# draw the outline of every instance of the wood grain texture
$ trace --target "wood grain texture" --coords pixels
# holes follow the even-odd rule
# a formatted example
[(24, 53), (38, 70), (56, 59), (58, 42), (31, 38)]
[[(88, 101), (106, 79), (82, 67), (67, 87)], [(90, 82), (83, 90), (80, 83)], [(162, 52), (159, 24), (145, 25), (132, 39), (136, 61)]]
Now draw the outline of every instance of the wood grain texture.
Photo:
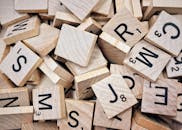
[(116, 11), (117, 13), (121, 11), (120, 10), (124, 7), (127, 8), (130, 12), (132, 15), (133, 13), (132, 0), (115, 0), (116, 4)]
[(131, 130), (149, 130), (137, 124), (134, 118), (132, 118)]
[(37, 69), (36, 69), (31, 76), (27, 82), (27, 84), (32, 85), (38, 85), (40, 82), (41, 78), (41, 74), (39, 70)]
[(110, 9), (112, 4), (112, 0), (99, 0), (99, 1), (95, 7), (94, 6), (93, 12), (103, 15), (108, 16), (110, 12)]
[(139, 19), (140, 20), (141, 20), (143, 16), (141, 4), (140, 0), (132, 0), (133, 13), (135, 17)]
[(0, 39), (0, 64), (2, 61), (6, 56), (9, 52), (10, 51), (10, 47), (6, 45), (6, 44), (3, 39)]
[(51, 122), (39, 122), (35, 123), (28, 123), (22, 124), (22, 126), (21, 130), (58, 130), (58, 128), (56, 124), (57, 123)]
[(0, 89), (12, 88), (15, 87), (11, 81), (3, 74), (0, 72)]

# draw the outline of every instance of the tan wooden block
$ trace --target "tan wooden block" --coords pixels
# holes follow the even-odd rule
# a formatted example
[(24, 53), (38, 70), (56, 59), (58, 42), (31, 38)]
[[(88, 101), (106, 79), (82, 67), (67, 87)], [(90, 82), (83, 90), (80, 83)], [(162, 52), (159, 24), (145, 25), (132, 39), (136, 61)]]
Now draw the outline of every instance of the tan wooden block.
[(127, 53), (129, 53), (131, 47), (121, 41), (116, 39), (112, 36), (107, 33), (104, 32), (103, 31), (99, 37), (99, 39), (98, 44), (101, 49), (101, 50), (106, 58), (112, 63), (123, 64), (123, 61)]
[(135, 97), (132, 93), (128, 86), (122, 77), (122, 76), (116, 74), (112, 74), (112, 75), (92, 85), (92, 88), (96, 96), (103, 108), (106, 114), (109, 119), (115, 116), (124, 111), (132, 106), (137, 103), (137, 101)]
[(55, 122), (38, 122), (36, 123), (29, 123), (23, 124), (21, 130), (58, 130), (58, 128)]
[(23, 106), (19, 107), (12, 107), (0, 108), (0, 127), (2, 130), (13, 129), (20, 129), (22, 125), (22, 124), (27, 123), (31, 123), (33, 120), (33, 107), (31, 106)]
[(141, 4), (140, 0), (132, 0), (133, 13), (135, 17), (139, 19), (140, 20), (141, 20), (143, 16)]
[(156, 81), (162, 71), (168, 62), (171, 57), (171, 56), (154, 46), (143, 40), (142, 40), (134, 46), (130, 52), (126, 57), (124, 61), (125, 64), (136, 71), (143, 76), (148, 79), (152, 81)]
[(157, 83), (153, 83), (146, 80), (144, 81), (144, 85), (142, 101), (142, 107), (141, 111), (146, 113), (150, 113), (163, 115), (176, 116), (177, 110), (177, 104), (176, 106), (177, 98), (177, 87), (180, 87), (178, 83), (177, 85), (175, 82), (168, 79), (160, 79), (155, 82)]
[(51, 55), (51, 56), (53, 59), (62, 63), (66, 63), (68, 61), (66, 60), (65, 59), (54, 54)]
[(95, 126), (99, 126), (109, 128), (117, 129), (130, 130), (131, 120), (132, 109), (129, 109), (110, 119), (107, 118), (106, 114), (105, 114), (103, 109), (100, 103), (99, 102), (98, 100), (96, 103), (95, 112), (93, 124)]
[(135, 45), (138, 41), (142, 39), (147, 32), (147, 31), (138, 19), (133, 16), (125, 7), (121, 8), (120, 12), (116, 14), (112, 18), (102, 29), (105, 32), (109, 34), (119, 40), (121, 40), (127, 44), (131, 47)]
[(89, 98), (93, 96), (94, 96), (94, 94), (91, 88), (92, 85), (110, 75), (110, 73), (107, 67), (106, 67), (92, 71), (76, 76), (75, 75), (75, 79), (74, 83), (75, 83), (76, 92), (78, 99), (82, 99)]
[(25, 0), (15, 0), (15, 10), (19, 12), (32, 13), (40, 13), (47, 12), (48, 10), (48, 0), (39, 0), (41, 1), (37, 0), (39, 1), (35, 0), (27, 0), (29, 1)]
[(49, 87), (43, 88), (34, 89), (33, 92), (33, 104), (35, 112), (34, 115), (34, 120), (45, 120), (60, 119), (65, 118), (66, 114), (65, 109), (64, 92), (64, 88), (62, 86), (58, 85), (54, 85)]
[(157, 20), (157, 18), (160, 16), (158, 15), (153, 15), (149, 20), (149, 26), (150, 28), (154, 25)]
[(88, 1), (82, 0), (60, 0), (69, 10), (81, 20), (83, 20), (88, 16), (99, 1), (100, 0), (92, 0)]
[(6, 44), (3, 39), (0, 39), (0, 64), (2, 61), (6, 56), (9, 52), (10, 51), (10, 47), (6, 45)]
[(141, 2), (142, 6), (142, 10), (143, 12), (148, 8), (146, 7), (150, 6), (153, 0), (142, 0)]
[(65, 100), (66, 104), (66, 107), (68, 116), (67, 119), (59, 120), (58, 119), (57, 125), (59, 126), (59, 130), (91, 130), (92, 126), (92, 122), (94, 107), (94, 103), (85, 101), (77, 100), (67, 99)]
[(144, 78), (140, 76), (136, 73), (127, 67), (123, 65), (111, 64), (110, 69), (111, 74), (120, 74), (124, 79), (128, 85), (128, 86), (131, 90), (133, 94), (134, 94), (137, 99), (142, 99), (143, 87)]
[(10, 25), (20, 21), (26, 19), (30, 17), (28, 14), (23, 14), (23, 13), (21, 14), (15, 11), (14, 8), (14, 0), (5, 0), (7, 1), (2, 0), (1, 2), (0, 0), (0, 21), (2, 26), (5, 27), (9, 26)]
[(22, 21), (18, 23), (12, 25), (8, 27), (6, 32), (3, 38), (3, 39), (6, 43), (7, 45), (12, 44), (18, 41), (23, 40), (28, 38), (33, 37), (39, 34), (39, 29), (40, 21), (38, 17), (37, 16), (33, 16), (35, 17), (32, 17), (28, 19)]
[(12, 83), (5, 75), (0, 72), (0, 89), (12, 88), (15, 87)]
[(107, 128), (102, 127), (98, 126), (94, 126), (94, 130), (107, 130)]
[(127, 8), (130, 12), (132, 15), (133, 13), (132, 0), (115, 0), (116, 5), (115, 3), (116, 7), (116, 11), (117, 13), (120, 12), (120, 11), (123, 7)]
[(38, 36), (24, 40), (23, 41), (27, 46), (36, 52), (40, 55), (43, 56), (45, 56), (55, 48), (58, 40), (59, 34), (59, 30), (44, 23), (40, 25), (40, 34)]
[(58, 11), (57, 13), (56, 11), (55, 17), (53, 22), (53, 26), (55, 27), (59, 27), (63, 24), (66, 23), (64, 24), (74, 25), (75, 26), (80, 24), (81, 22), (76, 16), (71, 13), (67, 12), (62, 12)]
[(166, 67), (167, 75), (169, 78), (178, 77), (182, 76), (182, 52), (176, 57), (174, 57), (170, 59), (170, 61)]
[(99, 0), (99, 1), (95, 7), (94, 6), (93, 12), (103, 15), (108, 16), (109, 15), (110, 7), (111, 9), (112, 0)]
[(36, 68), (41, 64), (42, 60), (42, 59), (27, 47), (22, 43), (20, 42), (18, 42), (8, 54), (0, 65), (0, 70), (7, 76), (18, 86), (23, 86), (26, 82), (31, 76)]
[[(157, 19), (157, 20), (150, 30), (145, 39), (162, 49), (175, 56), (177, 56), (180, 52), (182, 49), (181, 40), (182, 40), (181, 36), (182, 26), (181, 22), (173, 16), (172, 16), (164, 11), (163, 10)], [(169, 29), (170, 27), (171, 31), (169, 31)]]
[(90, 17), (86, 19), (77, 27), (77, 28), (81, 30), (87, 31), (95, 34), (99, 34), (101, 32), (101, 28), (102, 28), (100, 24), (96, 21)]
[(149, 130), (137, 124), (134, 118), (132, 118), (131, 130)]
[[(77, 64), (81, 66), (87, 66), (89, 62), (91, 55), (94, 49), (95, 44), (97, 39), (97, 35), (92, 34), (85, 31), (78, 30), (78, 29), (69, 25), (65, 24), (62, 27), (56, 49), (55, 50), (55, 54), (61, 57)], [(67, 44), (68, 43), (70, 44)]]
[(41, 74), (39, 70), (37, 69), (36, 69), (31, 76), (27, 82), (27, 84), (36, 85), (38, 85), (40, 82), (41, 78)]
[(141, 22), (144, 27), (147, 31), (148, 33), (149, 29), (149, 21), (143, 21)]
[(72, 73), (76, 76), (76, 75), (80, 75), (88, 72), (91, 71), (102, 68), (107, 66), (107, 61), (104, 57), (101, 51), (98, 47), (97, 45), (96, 45), (91, 56), (88, 66), (84, 67), (78, 65), (73, 63), (74, 62), (69, 62), (69, 61), (65, 63), (66, 65)]

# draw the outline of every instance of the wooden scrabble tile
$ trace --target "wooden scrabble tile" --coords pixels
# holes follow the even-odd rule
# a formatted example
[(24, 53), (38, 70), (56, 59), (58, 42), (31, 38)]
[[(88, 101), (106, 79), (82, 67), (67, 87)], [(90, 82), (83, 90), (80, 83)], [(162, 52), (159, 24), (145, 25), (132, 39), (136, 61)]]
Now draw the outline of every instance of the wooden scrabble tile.
[(112, 19), (101, 29), (105, 32), (109, 34), (119, 40), (121, 40), (127, 44), (131, 47), (135, 45), (138, 41), (142, 39), (147, 32), (147, 31), (142, 25), (140, 21), (131, 14), (128, 10), (129, 9), (122, 7), (124, 8), (121, 8), (120, 12), (119, 12), (112, 17)]
[(23, 86), (30, 77), (36, 68), (41, 64), (42, 60), (42, 59), (27, 47), (22, 43), (20, 42), (18, 42), (8, 54), (5, 58), (0, 65), (0, 70), (7, 76), (18, 86)]
[(157, 83), (153, 83), (146, 80), (144, 82), (143, 94), (142, 101), (142, 107), (141, 111), (143, 112), (157, 114), (163, 115), (176, 116), (177, 110), (177, 104), (176, 106), (177, 98), (177, 87), (180, 87), (178, 83), (177, 85), (175, 82), (168, 79), (159, 79), (155, 82)]
[(152, 81), (156, 81), (162, 71), (168, 62), (171, 57), (171, 56), (154, 46), (143, 40), (141, 41), (135, 45), (125, 59), (124, 62), (126, 65), (133, 69), (146, 78)]
[(0, 17), (1, 25), (4, 27), (6, 27), (10, 25), (20, 21), (26, 19), (30, 17), (28, 14), (19, 13), (14, 10), (14, 0), (7, 0), (5, 1), (1, 1), (0, 4)]
[(131, 120), (132, 109), (129, 109), (110, 119), (107, 118), (106, 114), (105, 114), (103, 109), (100, 103), (99, 102), (98, 100), (96, 103), (95, 112), (93, 124), (95, 126), (100, 126), (104, 127), (109, 128), (117, 129), (130, 130)]
[(96, 34), (99, 34), (101, 32), (101, 28), (102, 28), (100, 24), (96, 21), (90, 17), (86, 19), (85, 19), (77, 28), (81, 30), (82, 30)]
[(0, 89), (4, 89), (11, 88), (15, 87), (12, 83), (5, 75), (0, 72)]
[(39, 34), (39, 28), (40, 22), (38, 17), (37, 16), (33, 16), (35, 17), (32, 17), (28, 19), (22, 21), (18, 23), (12, 25), (8, 27), (6, 32), (3, 38), (3, 39), (6, 43), (7, 45), (12, 44), (18, 41), (23, 40), (28, 38), (33, 37)]
[(100, 0), (95, 7), (94, 6), (93, 12), (103, 15), (108, 16), (109, 14), (110, 9), (112, 4), (112, 0)]
[(30, 123), (22, 124), (22, 126), (21, 130), (58, 130), (58, 128), (55, 122), (37, 122), (33, 123)]
[(35, 112), (34, 115), (34, 120), (43, 120), (60, 119), (65, 118), (66, 115), (65, 110), (64, 92), (64, 88), (62, 86), (58, 85), (53, 85), (55, 86), (50, 86), (45, 88), (41, 88), (35, 89), (33, 91), (33, 104)]
[(69, 62), (69, 61), (65, 63), (66, 65), (69, 69), (74, 75), (80, 75), (88, 72), (91, 71), (102, 68), (107, 66), (107, 61), (104, 57), (101, 51), (98, 47), (97, 45), (96, 45), (91, 56), (88, 66), (84, 67), (78, 65), (72, 62)]
[(0, 39), (0, 64), (2, 61), (6, 56), (9, 52), (10, 51), (10, 47), (6, 45), (6, 43), (2, 40), (4, 39)]
[(139, 19), (140, 20), (141, 20), (143, 16), (141, 4), (140, 0), (132, 0), (133, 13), (135, 17)]
[(149, 130), (137, 124), (134, 118), (132, 118), (131, 130)]
[(92, 85), (92, 88), (96, 96), (103, 108), (106, 114), (109, 119), (115, 116), (124, 111), (132, 106), (137, 103), (137, 101), (135, 97), (132, 93), (128, 86), (124, 80), (121, 75), (113, 74), (112, 75)]
[(94, 126), (94, 130), (107, 130), (107, 128), (102, 127), (98, 126)]
[(54, 28), (55, 27), (59, 27), (63, 24), (65, 23), (71, 25), (75, 25), (73, 26), (78, 25), (82, 22), (76, 17), (76, 16), (71, 13), (67, 12), (63, 12), (57, 11), (59, 12), (56, 12), (53, 23)]
[(124, 79), (128, 85), (128, 86), (131, 90), (133, 94), (134, 94), (137, 99), (142, 99), (143, 87), (144, 78), (140, 76), (129, 68), (123, 65), (111, 64), (110, 69), (111, 74), (120, 74)]
[(158, 15), (153, 15), (149, 20), (149, 26), (150, 28), (154, 25), (157, 20), (157, 18), (160, 16)]
[(105, 78), (106, 76), (107, 78), (110, 74), (110, 73), (107, 67), (106, 67), (92, 71), (76, 76), (75, 77), (75, 82), (74, 80), (76, 91), (76, 92), (78, 99), (82, 99), (89, 98), (93, 96), (94, 96), (94, 94), (91, 88), (92, 85), (97, 82)]
[(33, 119), (32, 116), (33, 118), (33, 107), (31, 106), (23, 106), (19, 107), (12, 107), (0, 108), (0, 127), (2, 130), (13, 129), (20, 129), (22, 125), (22, 124), (27, 123), (31, 123)]
[(45, 56), (56, 47), (57, 42), (59, 35), (59, 29), (57, 29), (53, 27), (51, 27), (51, 26), (44, 23), (40, 25), (40, 33), (39, 35), (32, 38), (26, 39), (22, 41), (30, 48), (39, 54), (39, 55), (44, 56)]
[(149, 29), (149, 21), (143, 21), (141, 22), (144, 27), (147, 31), (148, 33)]
[(153, 0), (142, 0), (141, 2), (142, 6), (142, 10), (143, 12), (148, 8), (146, 7), (150, 6)]
[[(180, 52), (182, 50), (182, 46), (181, 42), (182, 38), (181, 37), (182, 25), (180, 21), (174, 17), (164, 11), (162, 11), (157, 19), (157, 20), (150, 30), (145, 39), (149, 41), (160, 48), (163, 49), (169, 53), (175, 56), (177, 56)], [(170, 32), (169, 30), (170, 27)]]
[(170, 59), (170, 61), (166, 67), (167, 75), (169, 78), (178, 77), (182, 76), (182, 52), (176, 57), (174, 57)]
[(132, 4), (132, 0), (115, 0), (116, 5), (115, 3), (116, 7), (116, 11), (117, 13), (121, 11), (120, 10), (124, 7), (128, 9), (129, 12), (130, 10), (130, 12), (133, 16), (133, 9)]
[(84, 20), (89, 14), (93, 9), (99, 1), (100, 0), (92, 0), (88, 1), (82, 0), (60, 0), (69, 10), (81, 20)]
[[(73, 62), (81, 66), (87, 66), (89, 62), (91, 55), (94, 49), (95, 44), (97, 39), (97, 35), (92, 34), (87, 32), (76, 29), (76, 28), (66, 24), (64, 24), (61, 29), (60, 36), (58, 41), (57, 46), (55, 50), (55, 54), (63, 58)], [(67, 44), (68, 43), (70, 44)]]
[(36, 69), (31, 76), (27, 82), (27, 84), (36, 85), (38, 85), (40, 82), (41, 78), (41, 74), (39, 70), (37, 69)]
[(25, 0), (15, 0), (15, 10), (19, 12), (30, 13), (40, 13), (47, 12), (48, 10), (48, 0), (39, 0), (41, 1), (37, 0), (39, 1), (35, 0), (27, 0), (29, 1)]
[(129, 53), (131, 47), (126, 44), (125, 43), (121, 41), (116, 39), (107, 33), (104, 32), (103, 31), (99, 37), (99, 39), (98, 44), (101, 49), (101, 50), (106, 58), (112, 63), (123, 64), (123, 61), (127, 53)]
[(67, 119), (58, 120), (57, 125), (59, 126), (59, 130), (87, 130), (91, 130), (92, 126), (92, 122), (94, 106), (94, 103), (85, 101), (75, 100), (70, 99), (66, 99), (65, 101), (66, 103), (66, 107), (68, 116)]

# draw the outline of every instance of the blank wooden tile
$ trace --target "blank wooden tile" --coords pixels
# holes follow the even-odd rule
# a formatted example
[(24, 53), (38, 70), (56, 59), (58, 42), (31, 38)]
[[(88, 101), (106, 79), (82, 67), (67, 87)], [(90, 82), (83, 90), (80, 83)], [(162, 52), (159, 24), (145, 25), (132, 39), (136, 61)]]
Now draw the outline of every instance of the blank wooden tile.
[(132, 0), (133, 13), (135, 17), (139, 19), (140, 20), (141, 20), (143, 16), (141, 4), (140, 0)]
[(57, 46), (55, 50), (55, 54), (63, 58), (73, 62), (81, 66), (87, 66), (88, 64), (92, 53), (97, 39), (97, 36), (93, 34), (83, 31), (81, 31), (77, 29), (76, 28), (66, 24), (64, 24), (61, 29), (60, 36), (58, 41)]
[(30, 77), (36, 68), (41, 64), (42, 60), (42, 59), (27, 47), (22, 43), (20, 42), (18, 42), (8, 54), (0, 65), (0, 70), (7, 76), (18, 86), (23, 86)]
[(153, 83), (146, 80), (144, 81), (144, 85), (142, 101), (142, 107), (141, 111), (143, 112), (157, 114), (164, 115), (175, 116), (177, 112), (177, 104), (176, 106), (177, 98), (177, 87), (179, 87), (179, 85), (175, 84), (175, 82), (168, 79), (160, 79), (155, 82), (157, 83)]
[(99, 0), (99, 1), (95, 7), (94, 6), (93, 12), (103, 15), (108, 16), (109, 14), (110, 9), (112, 4), (112, 0)]
[(143, 40), (141, 41), (135, 45), (125, 59), (124, 62), (126, 65), (133, 69), (146, 78), (152, 81), (156, 81), (162, 71), (168, 62), (171, 57), (171, 56), (154, 46)]
[(92, 124), (93, 113), (94, 107), (94, 103), (91, 102), (78, 100), (66, 99), (65, 102), (66, 102), (67, 116), (68, 116), (67, 119), (59, 120), (58, 119), (57, 125), (59, 126), (59, 130), (87, 130), (91, 130)]
[(160, 48), (163, 49), (169, 53), (175, 56), (177, 56), (180, 52), (182, 50), (182, 46), (181, 42), (182, 38), (181, 37), (182, 25), (180, 21), (174, 17), (164, 11), (163, 10), (157, 19), (157, 20), (150, 30), (145, 39), (149, 41)]
[(41, 88), (35, 89), (33, 91), (33, 104), (35, 112), (34, 115), (34, 120), (47, 120), (60, 119), (65, 118), (66, 115), (65, 110), (64, 92), (64, 88), (62, 86), (58, 85), (53, 85), (55, 86), (50, 86), (45, 88)]
[(129, 109), (121, 113), (113, 118), (109, 119), (107, 118), (106, 114), (105, 114), (103, 109), (99, 102), (97, 101), (96, 103), (95, 112), (93, 124), (95, 126), (99, 126), (109, 128), (117, 129), (130, 130), (131, 120), (132, 109)]
[(35, 0), (27, 0), (29, 1), (25, 0), (15, 0), (15, 10), (19, 12), (32, 13), (36, 13), (47, 12), (48, 10), (48, 0), (37, 0), (39, 1)]
[(8, 27), (6, 32), (3, 38), (3, 39), (6, 43), (7, 45), (12, 44), (18, 41), (22, 40), (39, 35), (39, 28), (40, 22), (38, 17), (37, 16), (33, 16), (35, 17), (32, 17), (28, 19), (21, 21), (18, 23), (12, 25)]
[(21, 130), (58, 130), (58, 128), (55, 122), (37, 122), (33, 123), (28, 123), (22, 124), (22, 126)]
[(0, 89), (4, 89), (11, 88), (15, 87), (11, 81), (3, 74), (0, 72)]
[(133, 9), (132, 4), (132, 0), (115, 0), (116, 4), (116, 11), (117, 13), (121, 11), (120, 10), (124, 7), (128, 9), (133, 16)]
[(7, 46), (3, 39), (0, 39), (0, 64), (2, 61), (6, 56), (9, 52), (10, 51), (10, 47)]
[(147, 30), (142, 26), (141, 22), (130, 13), (128, 9), (123, 7), (124, 8), (121, 8), (120, 12), (119, 12), (113, 16), (111, 20), (102, 28), (103, 31), (109, 34), (119, 40), (121, 40), (127, 44), (131, 47), (135, 45), (138, 41), (142, 39), (147, 32)]
[(116, 39), (107, 33), (103, 32), (102, 32), (99, 37), (99, 39), (98, 44), (101, 49), (101, 50), (106, 58), (112, 63), (121, 64), (123, 64), (124, 59), (127, 53), (129, 53), (130, 49), (132, 49), (128, 45), (121, 41)]
[(112, 75), (92, 85), (92, 88), (96, 96), (103, 108), (106, 114), (109, 119), (115, 116), (124, 111), (132, 106), (137, 103), (137, 101), (135, 97), (132, 93), (128, 86), (124, 80), (121, 75), (116, 74), (112, 74)]
[(78, 65), (72, 62), (69, 62), (69, 61), (65, 63), (66, 65), (69, 69), (74, 75), (80, 75), (88, 72), (91, 71), (102, 68), (106, 66), (107, 66), (107, 61), (104, 57), (101, 51), (98, 47), (97, 44), (94, 48), (93, 52), (90, 59), (88, 66), (84, 67)]
[(45, 56), (56, 47), (57, 42), (59, 35), (59, 30), (44, 23), (40, 25), (40, 33), (39, 35), (32, 38), (30, 38), (22, 41), (27, 45), (27, 46), (39, 54), (39, 55), (44, 56)]
[(132, 118), (131, 130), (149, 130), (137, 124), (134, 118)]
[(67, 8), (81, 20), (84, 20), (89, 14), (99, 1), (100, 0), (92, 0), (88, 1), (82, 0), (60, 0)]

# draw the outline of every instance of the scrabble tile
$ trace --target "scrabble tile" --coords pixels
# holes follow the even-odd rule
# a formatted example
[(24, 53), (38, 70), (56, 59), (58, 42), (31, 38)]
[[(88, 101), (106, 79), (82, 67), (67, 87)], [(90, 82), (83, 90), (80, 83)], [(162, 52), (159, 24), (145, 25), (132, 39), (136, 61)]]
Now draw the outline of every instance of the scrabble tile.
[(170, 61), (166, 67), (167, 75), (169, 78), (178, 77), (182, 76), (182, 52), (176, 57), (174, 57), (170, 59)]
[(106, 58), (112, 63), (123, 64), (123, 61), (127, 53), (129, 53), (130, 49), (131, 49), (130, 46), (129, 46), (121, 41), (116, 39), (107, 33), (103, 32), (102, 32), (99, 37), (99, 39), (98, 44), (101, 49), (101, 50)]
[(27, 123), (31, 123), (33, 119), (32, 117), (33, 113), (33, 107), (31, 106), (23, 106), (19, 107), (12, 107), (0, 108), (0, 127), (2, 130), (13, 129), (20, 129), (22, 125), (23, 124)]
[(24, 106), (28, 106), (30, 105), (29, 98), (28, 89), (26, 88), (9, 88), (5, 89), (0, 89), (0, 107), (13, 107)]
[[(182, 39), (181, 37), (182, 25), (176, 18), (170, 15), (164, 11), (162, 11), (157, 20), (150, 30), (145, 39), (149, 41), (160, 48), (163, 49), (169, 53), (175, 56), (177, 56), (180, 52), (182, 49), (181, 41)], [(171, 29), (169, 32), (169, 28)]]
[(34, 115), (34, 120), (45, 120), (60, 119), (65, 118), (66, 115), (65, 110), (64, 92), (64, 88), (62, 86), (58, 85), (53, 85), (55, 86), (50, 86), (45, 88), (41, 88), (35, 89), (33, 91), (33, 104), (35, 112)]
[(27, 47), (22, 43), (20, 42), (18, 42), (8, 54), (0, 65), (0, 69), (7, 77), (11, 79), (11, 81), (15, 83), (18, 86), (23, 86), (30, 77), (36, 68), (41, 64), (42, 60), (42, 59)]
[(72, 62), (69, 62), (69, 61), (65, 63), (69, 70), (75, 75), (80, 75), (88, 72), (91, 71), (102, 68), (107, 66), (107, 61), (104, 57), (101, 51), (98, 47), (97, 44), (94, 48), (93, 52), (90, 59), (88, 66), (84, 67), (78, 65)]
[(142, 0), (141, 5), (142, 3), (142, 7), (143, 13), (147, 8), (149, 6), (150, 6), (153, 0)]
[(168, 62), (171, 57), (171, 56), (154, 46), (143, 40), (142, 40), (134, 46), (130, 52), (126, 57), (124, 61), (125, 64), (136, 71), (143, 76), (148, 79), (152, 81), (156, 81), (162, 71)]
[(140, 0), (132, 0), (133, 13), (136, 18), (140, 20), (141, 20), (143, 16), (141, 4)]
[(40, 23), (39, 18), (35, 16), (17, 23), (12, 25), (8, 27), (6, 32), (3, 38), (3, 39), (6, 43), (7, 45), (12, 44), (18, 41), (22, 40), (39, 35), (39, 27)]
[(27, 82), (27, 84), (36, 85), (38, 85), (40, 83), (41, 77), (41, 72), (37, 69), (36, 69), (31, 76)]
[(132, 109), (129, 109), (110, 119), (107, 118), (106, 114), (105, 114), (103, 109), (99, 102), (97, 101), (96, 103), (95, 112), (93, 124), (95, 126), (100, 126), (110, 128), (117, 129), (130, 130), (131, 121), (131, 117)]
[(92, 88), (96, 96), (103, 108), (106, 114), (109, 119), (115, 116), (124, 111), (132, 106), (137, 103), (137, 101), (135, 97), (132, 93), (128, 86), (122, 77), (122, 76), (116, 74), (112, 74), (112, 75), (92, 85)]
[(10, 47), (6, 45), (6, 43), (2, 40), (4, 39), (0, 39), (0, 64), (2, 61), (6, 56), (9, 52), (10, 51)]
[(76, 92), (78, 99), (82, 99), (89, 98), (93, 96), (94, 96), (94, 94), (91, 88), (92, 85), (97, 82), (105, 78), (106, 76), (107, 78), (110, 74), (110, 73), (107, 67), (106, 67), (92, 71), (76, 76), (75, 77), (75, 82), (74, 80), (76, 91)]
[(110, 69), (111, 74), (120, 74), (124, 79), (128, 85), (128, 86), (131, 90), (133, 94), (134, 94), (137, 99), (142, 99), (143, 87), (144, 78), (140, 76), (129, 68), (123, 65), (111, 64)]
[(119, 12), (112, 17), (112, 19), (101, 29), (105, 32), (109, 34), (119, 40), (121, 40), (127, 44), (131, 47), (135, 45), (138, 41), (142, 39), (147, 32), (147, 31), (142, 25), (140, 21), (131, 14), (128, 10), (129, 9), (122, 7), (124, 8), (121, 8), (120, 12)]
[(32, 13), (36, 13), (47, 12), (48, 10), (48, 0), (39, 0), (41, 1), (33, 0), (28, 0), (30, 1), (24, 0), (15, 0), (15, 10), (19, 12)]
[(67, 114), (68, 115), (67, 119), (58, 120), (57, 125), (59, 126), (59, 130), (81, 130), (79, 129), (86, 130), (91, 130), (92, 124), (93, 113), (94, 107), (94, 103), (89, 102), (85, 101), (77, 100), (67, 99), (65, 100), (66, 104)]
[(110, 9), (112, 4), (112, 0), (100, 0), (94, 8), (93, 11), (94, 12), (99, 14), (108, 16), (109, 14)]
[(30, 123), (22, 124), (22, 126), (21, 130), (58, 130), (58, 128), (55, 122), (37, 122), (33, 123)]
[(1, 1), (0, 4), (0, 17), (1, 25), (4, 27), (8, 27), (10, 25), (20, 21), (26, 19), (30, 17), (28, 14), (20, 13), (18, 13), (18, 12), (14, 10), (14, 0), (7, 0), (5, 1)]
[(158, 15), (153, 15), (149, 20), (149, 26), (150, 28), (154, 25), (157, 20), (157, 18), (160, 16)]
[(120, 10), (124, 7), (128, 9), (129, 12), (130, 10), (130, 12), (133, 16), (133, 9), (132, 4), (132, 0), (115, 0), (116, 4), (115, 3), (116, 7), (116, 11), (117, 13), (121, 11)]
[(56, 46), (59, 35), (59, 30), (44, 23), (40, 25), (40, 33), (39, 35), (32, 38), (26, 39), (22, 41), (30, 48), (34, 51), (38, 53), (39, 55), (44, 56), (45, 56), (55, 48)]
[[(94, 48), (97, 38), (97, 36), (93, 34), (83, 31), (81, 31), (77, 29), (76, 28), (66, 24), (65, 23), (62, 27), (58, 41), (55, 51), (55, 54), (63, 58), (73, 62), (81, 66), (87, 66)], [(67, 44), (68, 43), (70, 44)]]
[(137, 124), (134, 118), (132, 118), (131, 130), (149, 130)]
[(81, 20), (84, 20), (89, 14), (99, 1), (100, 0), (92, 0), (88, 1), (80, 0), (60, 0), (69, 10)]
[(144, 81), (144, 85), (142, 101), (142, 107), (141, 111), (146, 113), (150, 113), (164, 115), (175, 116), (177, 112), (177, 104), (176, 106), (177, 98), (177, 87), (181, 87), (179, 85), (175, 84), (175, 82), (168, 79), (160, 79), (155, 82), (157, 83), (153, 83), (146, 80)]
[(11, 88), (15, 87), (12, 83), (5, 75), (0, 72), (0, 89), (4, 89)]

